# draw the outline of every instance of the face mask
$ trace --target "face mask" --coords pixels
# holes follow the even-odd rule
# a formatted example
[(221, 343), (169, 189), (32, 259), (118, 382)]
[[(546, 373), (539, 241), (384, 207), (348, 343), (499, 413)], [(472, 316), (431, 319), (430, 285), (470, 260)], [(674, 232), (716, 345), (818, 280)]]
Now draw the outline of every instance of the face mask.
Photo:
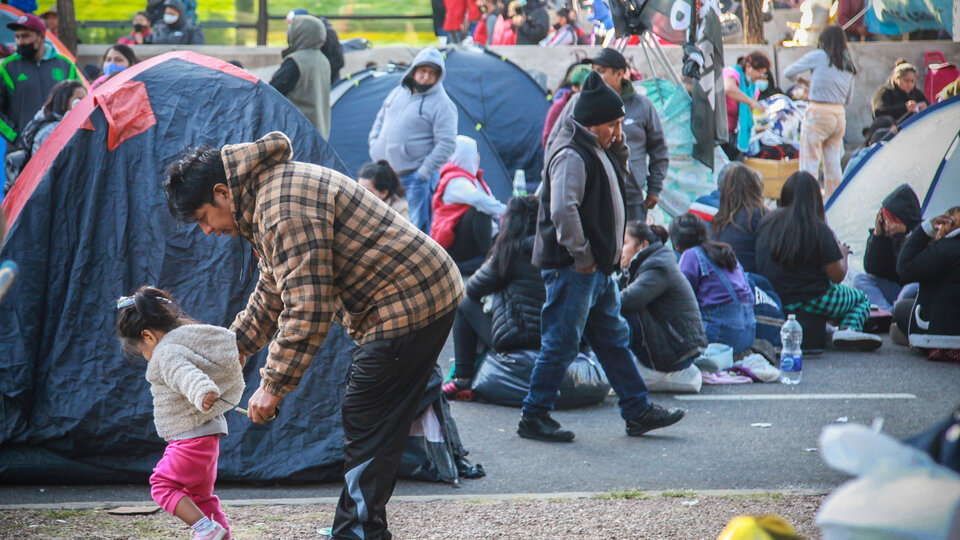
[(179, 18), (179, 16), (177, 15), (168, 14), (164, 14), (163, 19), (164, 23), (170, 25), (176, 22)]
[(108, 76), (109, 76), (120, 71), (122, 71), (127, 68), (125, 66), (121, 66), (112, 62), (109, 62), (103, 65), (103, 73)]
[(35, 56), (38, 50), (35, 44), (31, 43), (32, 44), (25, 44), (17, 46), (17, 52), (21, 57), (29, 59), (33, 59)]
[(756, 82), (757, 89), (761, 92), (763, 92), (767, 90), (769, 86), (769, 81), (765, 79)]
[(134, 31), (137, 33), (142, 33), (146, 28), (146, 26), (138, 24), (134, 24)]
[(72, 110), (79, 102), (80, 104), (81, 99), (77, 98), (73, 100), (72, 100), (70, 104), (70, 110)]

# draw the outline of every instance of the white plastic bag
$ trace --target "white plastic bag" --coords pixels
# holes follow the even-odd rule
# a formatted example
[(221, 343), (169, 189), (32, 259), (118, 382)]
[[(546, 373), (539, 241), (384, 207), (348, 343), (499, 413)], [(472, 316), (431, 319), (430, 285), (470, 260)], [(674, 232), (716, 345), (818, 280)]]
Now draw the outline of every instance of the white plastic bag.
[(717, 343), (710, 343), (698, 359), (694, 361), (695, 365), (701, 370), (710, 373), (714, 373), (728, 369), (733, 366), (733, 349), (729, 345)]
[(814, 522), (822, 531), (824, 540), (960, 539), (960, 476), (948, 469), (937, 464), (927, 455), (871, 428), (856, 424), (826, 426), (820, 437), (820, 449), (826, 463), (836, 469), (859, 476), (834, 490), (821, 507)]
[(649, 391), (654, 392), (689, 393), (698, 393), (702, 385), (702, 374), (696, 365), (691, 365), (687, 368), (683, 370), (672, 372), (662, 372), (653, 370), (637, 362), (637, 366)]

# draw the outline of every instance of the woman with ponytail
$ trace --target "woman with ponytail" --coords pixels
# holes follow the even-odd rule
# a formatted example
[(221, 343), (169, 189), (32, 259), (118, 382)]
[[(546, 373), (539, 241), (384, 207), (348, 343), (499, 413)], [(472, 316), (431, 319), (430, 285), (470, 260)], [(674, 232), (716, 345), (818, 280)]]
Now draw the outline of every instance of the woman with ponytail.
[(736, 355), (753, 345), (756, 335), (756, 321), (754, 313), (754, 294), (731, 246), (708, 239), (706, 223), (696, 215), (688, 213), (674, 219), (670, 228), (670, 237), (675, 249), (681, 252), (679, 267), (695, 293), (709, 343), (723, 343), (732, 347)]
[[(851, 103), (854, 90), (854, 76), (857, 72), (847, 45), (845, 33), (841, 27), (832, 25), (825, 28), (819, 38), (818, 49), (809, 52), (784, 70), (784, 77), (809, 84), (809, 103), (801, 127), (800, 169), (816, 177), (823, 162), (825, 191), (827, 198), (837, 189), (842, 181), (841, 159), (844, 153), (843, 140), (846, 126), (845, 105)], [(810, 81), (797, 76), (807, 71), (811, 72)]]
[(630, 348), (645, 367), (662, 372), (674, 372), (688, 369), (708, 344), (696, 296), (690, 284), (679, 268), (673, 251), (664, 244), (669, 240), (669, 231), (658, 225), (648, 225), (640, 221), (630, 221), (626, 228), (621, 260), (624, 276), (621, 298), (622, 312), (630, 327)]

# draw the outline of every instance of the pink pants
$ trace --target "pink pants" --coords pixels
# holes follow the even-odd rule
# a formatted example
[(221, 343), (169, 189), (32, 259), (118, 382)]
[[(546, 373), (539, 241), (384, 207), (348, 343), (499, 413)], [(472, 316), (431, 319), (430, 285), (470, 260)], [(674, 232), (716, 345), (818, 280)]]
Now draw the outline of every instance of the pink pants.
[(802, 122), (801, 131), (800, 170), (808, 172), (817, 179), (821, 162), (824, 170), (825, 200), (838, 188), (842, 181), (841, 160), (844, 152), (843, 141), (846, 126), (844, 105), (840, 104), (832, 104), (813, 102), (808, 106)]
[(185, 496), (189, 496), (203, 514), (210, 517), (228, 530), (228, 539), (230, 529), (217, 497), (213, 493), (214, 484), (216, 479), (219, 449), (219, 434), (195, 438), (175, 441), (169, 443), (149, 480), (153, 499), (166, 511), (173, 515), (180, 500)]

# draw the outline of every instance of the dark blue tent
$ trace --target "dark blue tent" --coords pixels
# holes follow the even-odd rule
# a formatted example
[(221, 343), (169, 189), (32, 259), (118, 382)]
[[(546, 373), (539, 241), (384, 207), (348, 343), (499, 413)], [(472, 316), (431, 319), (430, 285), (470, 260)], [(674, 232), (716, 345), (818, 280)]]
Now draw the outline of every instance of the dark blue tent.
[[(205, 143), (215, 147), (257, 139), (272, 130), (284, 131), (294, 143), (294, 159), (347, 171), (334, 152), (302, 114), (270, 86), (237, 67), (195, 53), (174, 52), (146, 61), (112, 78), (69, 113), (30, 162), (3, 203), (10, 227), (0, 260), (13, 259), (19, 266), (21, 276), (0, 305), (0, 482), (94, 482), (145, 480), (164, 449), (152, 423), (152, 402), (142, 360), (124, 359), (114, 334), (115, 298), (147, 283), (172, 291), (186, 313), (203, 322), (227, 326), (243, 307), (258, 277), (254, 255), (242, 239), (206, 237), (195, 225), (180, 227), (171, 219), (161, 187), (160, 170), (186, 147)], [(339, 416), (345, 378), (354, 345), (341, 327), (335, 327), (297, 390), (284, 400), (280, 417), (267, 426), (254, 425), (238, 413), (227, 413), (230, 435), (221, 442), (220, 479), (249, 481), (321, 481), (341, 478), (343, 434)], [(456, 465), (449, 476), (451, 458), (440, 467), (422, 454), (433, 447), (423, 442), (406, 455), (407, 473), (422, 478), (456, 480)], [(463, 454), (444, 403), (438, 398), (439, 376), (424, 401), (440, 420), (453, 453)], [(263, 353), (247, 362), (245, 402), (258, 386)]]
[[(476, 48), (458, 48), (444, 50), (447, 74), (443, 83), (446, 91), (457, 106), (459, 114), (458, 133), (473, 138), (478, 142), (484, 179), (498, 199), (505, 202), (511, 196), (513, 174), (516, 169), (524, 169), (528, 184), (533, 188), (539, 183), (543, 162), (541, 139), (542, 130), (550, 104), (546, 91), (517, 65), (487, 50)], [(407, 66), (392, 66), (382, 69), (370, 69), (341, 80), (333, 89), (332, 124), (330, 142), (349, 170), (355, 175), (362, 165), (370, 161), (367, 137), (384, 99), (400, 82)]]

